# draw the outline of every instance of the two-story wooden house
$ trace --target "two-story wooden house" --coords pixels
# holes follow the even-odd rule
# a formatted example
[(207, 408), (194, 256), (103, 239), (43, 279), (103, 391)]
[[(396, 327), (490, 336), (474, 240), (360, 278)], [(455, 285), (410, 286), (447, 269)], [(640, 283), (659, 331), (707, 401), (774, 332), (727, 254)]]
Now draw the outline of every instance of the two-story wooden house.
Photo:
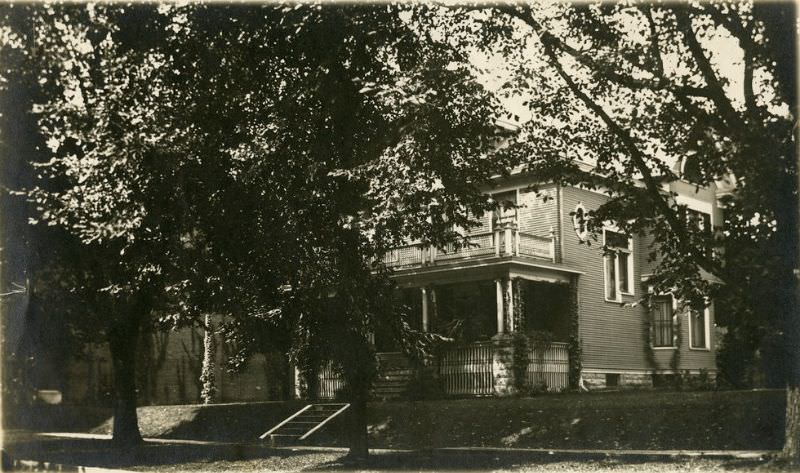
[[(630, 385), (651, 385), (663, 375), (715, 373), (714, 304), (701, 313), (682, 309), (669, 293), (654, 298), (651, 305), (635, 304), (646, 296), (648, 276), (652, 271), (648, 238), (635, 236), (630, 239), (609, 225), (596, 240), (591, 240), (581, 216), (607, 199), (602, 193), (571, 187), (541, 185), (533, 192), (530, 179), (518, 174), (490, 191), (493, 199), (510, 205), (480, 218), (480, 226), (467, 232), (468, 246), (443, 250), (415, 244), (397, 248), (384, 257), (402, 291), (402, 301), (418, 313), (418, 327), (457, 339), (440, 358), (434, 372), (446, 395), (505, 395), (521, 389), (558, 391), (576, 384), (589, 389)], [(694, 185), (677, 181), (670, 186), (680, 204), (686, 204), (702, 225), (718, 226), (722, 223), (714, 188), (697, 189)], [(377, 337), (376, 346), (383, 361), (396, 358), (391, 345)]]

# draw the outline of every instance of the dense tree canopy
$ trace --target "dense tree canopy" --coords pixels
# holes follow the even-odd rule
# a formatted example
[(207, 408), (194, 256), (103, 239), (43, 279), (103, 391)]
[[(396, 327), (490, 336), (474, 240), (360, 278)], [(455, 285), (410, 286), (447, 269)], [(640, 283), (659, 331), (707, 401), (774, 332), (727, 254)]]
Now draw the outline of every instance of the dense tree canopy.
[[(210, 310), (232, 315), (228, 328), (248, 346), (252, 333), (269, 334), (298, 359), (332, 358), (341, 365), (358, 402), (361, 435), (365, 433), (363, 412), (373, 364), (367, 336), (385, 318), (390, 285), (379, 259), (386, 249), (409, 238), (441, 245), (457, 237), (452, 226), (469, 227), (472, 217), (490, 206), (479, 187), (507, 167), (488, 153), (495, 147), (498, 104), (473, 78), (469, 65), (453, 49), (410, 27), (394, 7), (134, 6), (35, 6), (10, 12), (23, 18), (5, 30), (9, 45), (39, 85), (40, 99), (32, 106), (51, 156), (36, 164), (39, 180), (28, 192), (42, 223), (62, 228), (82, 243), (94, 264), (92, 285), (114, 355), (116, 380), (132, 380), (136, 333), (156, 314), (184, 322)], [(118, 385), (115, 439), (136, 440), (134, 383)]]

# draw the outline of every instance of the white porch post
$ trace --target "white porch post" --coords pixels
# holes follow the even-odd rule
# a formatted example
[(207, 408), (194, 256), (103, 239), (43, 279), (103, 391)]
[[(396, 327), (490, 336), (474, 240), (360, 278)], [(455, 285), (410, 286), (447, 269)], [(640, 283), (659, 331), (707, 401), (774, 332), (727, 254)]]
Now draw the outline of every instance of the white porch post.
[(422, 328), (423, 332), (429, 332), (429, 322), (428, 303), (427, 290), (426, 286), (421, 288), (422, 306)]
[(508, 280), (507, 287), (508, 305), (507, 303), (508, 311), (507, 315), (509, 322), (509, 331), (512, 332), (514, 331), (514, 308), (513, 279), (509, 278)]
[(504, 334), (504, 325), (503, 302), (503, 298), (502, 281), (499, 279), (495, 279), (496, 289), (496, 306), (497, 328), (497, 334)]
[(513, 235), (512, 228), (513, 226), (511, 222), (507, 222), (504, 224), (505, 238), (505, 255), (510, 257), (513, 253), (514, 246), (513, 245)]

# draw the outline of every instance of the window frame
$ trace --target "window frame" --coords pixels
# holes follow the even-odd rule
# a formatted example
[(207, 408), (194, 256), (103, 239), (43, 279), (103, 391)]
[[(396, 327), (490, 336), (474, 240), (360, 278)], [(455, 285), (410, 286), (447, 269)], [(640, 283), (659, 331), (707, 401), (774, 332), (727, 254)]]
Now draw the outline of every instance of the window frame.
[(697, 311), (691, 309), (687, 310), (687, 316), (689, 339), (689, 349), (696, 351), (711, 351), (711, 340), (710, 317), (711, 313), (710, 306), (706, 306), (703, 310), (703, 315), (704, 319), (703, 323), (704, 337), (704, 345), (695, 347), (694, 344), (694, 333), (692, 319), (691, 319)]
[[(677, 300), (672, 293), (668, 293), (664, 294), (655, 294), (651, 295), (651, 305), (653, 299), (669, 297), (671, 310), (670, 322), (671, 332), (671, 345), (655, 345), (655, 331), (653, 327), (653, 322), (655, 321), (652, 317), (652, 312), (653, 310), (652, 305), (648, 310), (648, 315), (651, 319), (651, 325), (649, 341), (650, 347), (653, 350), (677, 350), (679, 347), (675, 344), (676, 334), (676, 330), (675, 324), (676, 320), (678, 307)], [(677, 330), (681, 330), (679, 326)]]
[[(611, 232), (623, 235), (615, 226), (605, 225), (602, 233), (604, 250), (603, 261), (604, 297), (606, 302), (621, 302), (623, 296), (635, 296), (634, 273), (634, 248), (633, 239), (630, 235), (627, 238), (628, 243), (627, 248), (619, 247), (608, 247), (606, 244), (606, 233)], [(627, 290), (623, 291), (621, 288), (621, 277), (619, 252), (626, 253), (628, 256), (626, 268), (627, 276), (626, 280)], [(612, 298), (610, 293), (609, 276), (609, 264), (613, 260), (614, 268), (614, 297)], [(608, 248), (613, 250), (613, 255), (607, 253)]]

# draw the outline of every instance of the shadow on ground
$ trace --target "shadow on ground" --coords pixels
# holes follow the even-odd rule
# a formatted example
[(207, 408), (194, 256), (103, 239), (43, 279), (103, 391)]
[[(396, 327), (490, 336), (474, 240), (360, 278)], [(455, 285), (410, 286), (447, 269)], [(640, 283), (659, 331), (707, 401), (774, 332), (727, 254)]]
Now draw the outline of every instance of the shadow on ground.
[[(609, 458), (601, 454), (571, 455), (509, 451), (500, 453), (488, 452), (460, 453), (437, 451), (389, 452), (374, 453), (367, 460), (357, 463), (349, 462), (343, 453), (304, 449), (273, 449), (255, 444), (204, 445), (150, 442), (131, 448), (114, 448), (109, 440), (49, 438), (28, 436), (14, 439), (5, 446), (13, 458), (50, 462), (64, 465), (145, 470), (154, 467), (170, 471), (205, 469), (234, 469), (244, 471), (280, 470), (307, 471), (351, 471), (358, 470), (381, 471), (442, 471), (515, 470), (531, 466), (566, 462), (580, 468), (615, 468), (615, 465), (642, 465), (642, 470), (649, 470), (648, 464), (669, 465), (672, 460), (645, 455)], [(724, 469), (747, 470), (764, 466), (764, 462), (750, 461), (689, 460), (685, 458), (674, 458), (674, 462), (715, 462), (716, 466)]]
[(195, 445), (149, 442), (130, 448), (114, 448), (110, 440), (86, 439), (37, 439), (8, 442), (6, 448), (12, 458), (52, 462), (66, 465), (117, 468), (168, 465), (180, 463), (218, 461), (238, 461), (271, 456), (292, 455), (292, 451), (273, 450), (257, 445)]
[[(481, 453), (457, 454), (437, 452), (412, 452), (410, 453), (385, 453), (371, 455), (367, 460), (357, 463), (348, 462), (344, 457), (336, 460), (317, 465), (312, 471), (349, 471), (358, 470), (381, 471), (475, 471), (518, 470), (535, 465), (567, 464), (573, 467), (583, 464), (588, 470), (611, 468), (623, 465), (640, 465), (644, 467), (641, 471), (649, 471), (655, 463), (669, 467), (670, 464), (684, 464), (694, 461), (705, 462), (710, 460), (690, 460), (685, 457), (666, 460), (662, 457), (657, 459), (644, 456), (637, 457), (611, 458), (600, 455), (565, 455), (529, 453), (511, 453), (493, 454)], [(747, 460), (716, 461), (716, 466), (726, 470), (757, 469), (765, 464), (765, 461)]]

